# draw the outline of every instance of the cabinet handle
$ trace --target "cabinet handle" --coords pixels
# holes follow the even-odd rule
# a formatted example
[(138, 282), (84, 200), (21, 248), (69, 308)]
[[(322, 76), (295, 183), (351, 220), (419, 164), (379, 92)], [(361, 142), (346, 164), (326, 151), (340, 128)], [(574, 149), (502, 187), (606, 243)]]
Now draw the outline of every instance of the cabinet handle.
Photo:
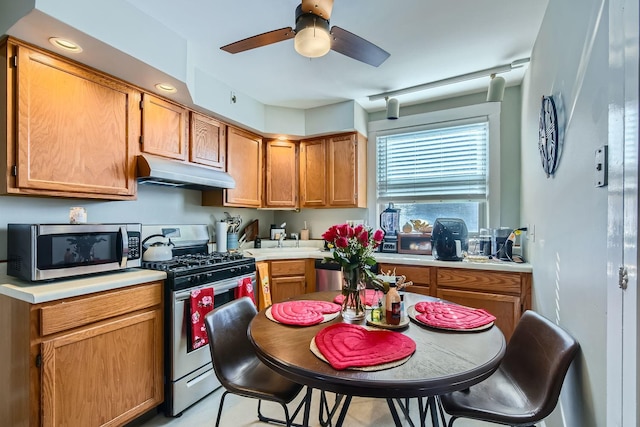
[(39, 353), (36, 357), (35, 364), (37, 368), (41, 368), (42, 364), (42, 355), (40, 354)]

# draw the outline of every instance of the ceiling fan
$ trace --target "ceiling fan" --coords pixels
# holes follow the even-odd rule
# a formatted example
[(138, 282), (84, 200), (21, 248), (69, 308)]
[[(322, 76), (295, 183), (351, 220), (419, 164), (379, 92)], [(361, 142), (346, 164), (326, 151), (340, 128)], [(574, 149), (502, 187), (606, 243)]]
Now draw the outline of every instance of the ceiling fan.
[(233, 54), (294, 38), (294, 48), (301, 55), (312, 58), (324, 56), (330, 49), (349, 57), (376, 67), (382, 64), (391, 54), (372, 43), (354, 34), (334, 25), (329, 31), (329, 21), (333, 5), (333, 0), (302, 0), (295, 12), (295, 30), (291, 27), (282, 28), (244, 39), (221, 47), (225, 51)]

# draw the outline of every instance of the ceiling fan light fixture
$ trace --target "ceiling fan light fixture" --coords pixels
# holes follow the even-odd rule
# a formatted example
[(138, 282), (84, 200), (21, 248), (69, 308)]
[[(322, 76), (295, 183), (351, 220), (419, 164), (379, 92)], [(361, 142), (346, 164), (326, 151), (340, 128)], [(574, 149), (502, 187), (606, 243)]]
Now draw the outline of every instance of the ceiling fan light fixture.
[(301, 55), (310, 58), (315, 58), (323, 56), (327, 54), (331, 48), (331, 37), (329, 31), (329, 22), (311, 13), (300, 15), (296, 23), (296, 34), (294, 40), (294, 49)]

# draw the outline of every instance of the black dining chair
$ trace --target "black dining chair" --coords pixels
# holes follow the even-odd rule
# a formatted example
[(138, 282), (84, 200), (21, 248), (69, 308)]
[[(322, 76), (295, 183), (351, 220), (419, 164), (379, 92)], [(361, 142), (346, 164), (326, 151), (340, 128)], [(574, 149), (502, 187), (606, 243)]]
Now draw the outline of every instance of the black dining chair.
[(485, 380), (467, 389), (440, 396), (441, 408), (451, 416), (448, 426), (451, 427), (457, 418), (467, 418), (511, 426), (531, 426), (547, 417), (553, 410), (557, 404), (564, 379), (571, 363), (579, 349), (579, 343), (561, 328), (536, 312), (529, 310), (524, 313), (517, 325), (506, 349), (505, 355), (496, 371)]
[[(306, 403), (307, 406), (311, 394), (309, 392), (290, 417), (287, 405), (299, 394), (303, 386), (287, 379), (271, 369), (258, 358), (248, 336), (248, 325), (257, 313), (256, 307), (249, 297), (244, 297), (229, 302), (215, 309), (205, 316), (205, 322), (214, 371), (225, 390), (221, 398), (215, 427), (219, 427), (225, 396), (230, 393), (246, 397), (258, 399), (258, 417), (260, 421), (265, 422), (283, 424), (287, 426), (301, 426), (292, 422)], [(270, 401), (278, 403), (284, 408), (285, 421), (266, 417), (261, 412), (261, 404), (262, 400)]]

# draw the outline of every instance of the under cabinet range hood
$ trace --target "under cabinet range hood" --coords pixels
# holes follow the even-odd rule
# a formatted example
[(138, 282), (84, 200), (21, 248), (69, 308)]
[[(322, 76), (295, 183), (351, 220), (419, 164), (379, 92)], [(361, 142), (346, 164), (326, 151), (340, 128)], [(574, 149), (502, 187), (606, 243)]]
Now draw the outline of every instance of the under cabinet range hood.
[(189, 163), (168, 159), (144, 153), (138, 156), (137, 163), (138, 183), (153, 184), (201, 190), (208, 190), (214, 188), (223, 188), (228, 189), (235, 188), (236, 184), (234, 179), (228, 173)]

